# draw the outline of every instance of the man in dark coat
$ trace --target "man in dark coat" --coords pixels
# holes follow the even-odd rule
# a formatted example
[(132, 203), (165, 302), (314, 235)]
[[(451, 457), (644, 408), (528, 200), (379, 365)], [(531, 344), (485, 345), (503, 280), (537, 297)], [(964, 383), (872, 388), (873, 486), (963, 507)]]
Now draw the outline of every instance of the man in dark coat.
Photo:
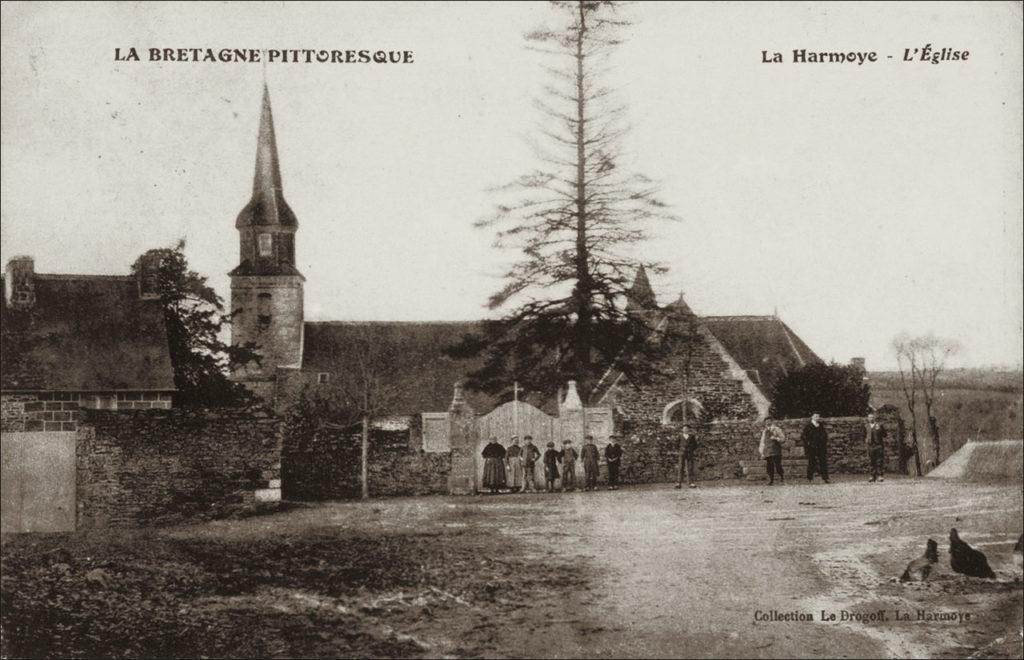
[(573, 446), (571, 440), (567, 439), (563, 441), (563, 449), (561, 453), (562, 473), (562, 491), (576, 491), (576, 483), (575, 464), (579, 454)]
[(810, 421), (804, 428), (801, 435), (801, 439), (807, 461), (807, 482), (813, 482), (815, 470), (820, 474), (824, 483), (829, 484), (827, 460), (827, 450), (828, 438), (827, 431), (821, 421), (820, 414), (814, 413), (811, 417)]
[(690, 488), (696, 488), (696, 476), (695, 461), (698, 444), (697, 436), (693, 432), (689, 425), (682, 426), (682, 435), (680, 439), (681, 447), (681, 459), (679, 467), (679, 480), (675, 487), (679, 490), (682, 486), (685, 466), (685, 474)]
[(553, 442), (548, 442), (546, 451), (543, 456), (543, 460), (547, 492), (552, 492), (555, 488), (555, 482), (559, 477), (558, 463), (562, 461), (561, 452), (557, 451)]
[(887, 436), (887, 431), (883, 425), (877, 421), (874, 413), (868, 414), (868, 419), (865, 431), (865, 438), (871, 470), (871, 475), (870, 482), (880, 481), (884, 481), (884, 441)]
[(599, 453), (592, 435), (585, 436), (585, 442), (582, 448), (580, 457), (583, 464), (584, 472), (584, 489), (588, 491), (597, 489), (597, 481), (599, 469)]
[(609, 438), (609, 443), (605, 448), (605, 457), (608, 469), (608, 486), (609, 490), (614, 490), (618, 489), (619, 473), (623, 451), (618, 441), (621, 436), (613, 432)]

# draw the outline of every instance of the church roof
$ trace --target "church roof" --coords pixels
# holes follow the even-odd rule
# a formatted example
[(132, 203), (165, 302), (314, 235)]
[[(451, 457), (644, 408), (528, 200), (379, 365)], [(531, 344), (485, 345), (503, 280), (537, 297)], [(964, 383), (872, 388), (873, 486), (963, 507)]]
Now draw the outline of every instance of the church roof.
[(4, 297), (0, 319), (2, 346), (0, 353), (0, 386), (4, 390), (88, 391), (136, 390), (170, 391), (175, 389), (163, 311), (158, 299), (140, 299), (137, 278), (130, 276), (99, 276), (35, 274), (32, 278), (36, 300), (29, 309), (11, 308)]
[(775, 382), (789, 371), (811, 363), (821, 363), (821, 359), (777, 316), (702, 316), (701, 321), (725, 348), (730, 355), (749, 375), (765, 394), (769, 395)]
[[(480, 359), (456, 359), (445, 355), (445, 349), (457, 343), (463, 335), (479, 329), (477, 322), (306, 322), (304, 327), (302, 367), (304, 371), (339, 373), (355, 368), (358, 358), (355, 352), (371, 346), (370, 362), (387, 361), (389, 371), (399, 374), (397, 378), (388, 378), (388, 383), (394, 387), (388, 409), (391, 414), (409, 414), (447, 411), (452, 399), (453, 385), (481, 365)], [(489, 412), (497, 403), (496, 399), (486, 394), (466, 391), (465, 395), (470, 406), (478, 413)]]
[(298, 227), (297, 218), (284, 199), (278, 152), (268, 87), (264, 84), (261, 115), (257, 143), (257, 149), (252, 197), (236, 218), (236, 229), (251, 226), (269, 226)]

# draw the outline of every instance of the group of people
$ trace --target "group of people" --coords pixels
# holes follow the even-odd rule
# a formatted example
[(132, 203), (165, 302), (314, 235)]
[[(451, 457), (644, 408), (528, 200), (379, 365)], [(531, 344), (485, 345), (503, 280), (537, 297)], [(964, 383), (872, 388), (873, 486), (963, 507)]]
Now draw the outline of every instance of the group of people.
[[(807, 461), (806, 477), (808, 482), (813, 482), (816, 472), (825, 484), (829, 484), (828, 461), (828, 432), (821, 420), (821, 415), (815, 412), (801, 433), (801, 441)], [(765, 461), (769, 479), (769, 485), (773, 485), (777, 474), (780, 483), (784, 483), (784, 472), (782, 460), (783, 446), (786, 441), (786, 435), (773, 419), (767, 418), (760, 438), (759, 453)], [(887, 431), (872, 412), (868, 416), (864, 431), (865, 441), (871, 472), (869, 482), (884, 481), (884, 443), (888, 435)]]
[[(546, 492), (576, 490), (576, 461), (582, 462), (584, 475), (583, 491), (597, 490), (600, 454), (592, 435), (587, 435), (579, 453), (570, 440), (564, 440), (561, 449), (555, 449), (555, 442), (549, 442), (543, 455), (533, 442), (533, 437), (527, 434), (521, 447), (517, 436), (512, 436), (510, 446), (505, 447), (493, 436), (482, 452), (484, 460), (483, 487), (494, 495), (508, 488), (512, 492), (538, 492), (535, 482), (535, 470), (539, 460), (543, 466)], [(604, 450), (604, 456), (607, 466), (609, 491), (618, 489), (619, 471), (623, 452), (617, 434), (612, 434)]]

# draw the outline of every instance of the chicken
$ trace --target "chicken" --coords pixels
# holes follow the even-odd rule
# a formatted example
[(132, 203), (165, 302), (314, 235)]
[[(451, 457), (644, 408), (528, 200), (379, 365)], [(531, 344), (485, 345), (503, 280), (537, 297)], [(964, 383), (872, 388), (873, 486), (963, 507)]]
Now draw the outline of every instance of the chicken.
[(991, 578), (996, 577), (989, 565), (985, 555), (960, 539), (956, 529), (952, 528), (950, 532), (950, 565), (953, 571), (974, 577)]
[(937, 542), (932, 539), (928, 539), (924, 555), (911, 561), (900, 578), (900, 582), (915, 581), (923, 581), (927, 579), (932, 569), (932, 564), (938, 562)]

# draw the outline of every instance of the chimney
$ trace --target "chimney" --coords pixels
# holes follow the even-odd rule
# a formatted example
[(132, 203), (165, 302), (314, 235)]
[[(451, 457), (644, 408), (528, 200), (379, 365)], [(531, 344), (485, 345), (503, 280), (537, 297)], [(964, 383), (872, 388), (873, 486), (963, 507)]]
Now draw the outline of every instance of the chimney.
[(14, 256), (8, 262), (5, 272), (5, 299), (8, 306), (14, 309), (28, 309), (34, 306), (36, 299), (34, 284), (34, 259), (30, 256)]
[(160, 268), (162, 264), (163, 255), (158, 252), (148, 252), (140, 257), (140, 261), (137, 275), (140, 299), (145, 300), (154, 300), (160, 298), (159, 282)]

